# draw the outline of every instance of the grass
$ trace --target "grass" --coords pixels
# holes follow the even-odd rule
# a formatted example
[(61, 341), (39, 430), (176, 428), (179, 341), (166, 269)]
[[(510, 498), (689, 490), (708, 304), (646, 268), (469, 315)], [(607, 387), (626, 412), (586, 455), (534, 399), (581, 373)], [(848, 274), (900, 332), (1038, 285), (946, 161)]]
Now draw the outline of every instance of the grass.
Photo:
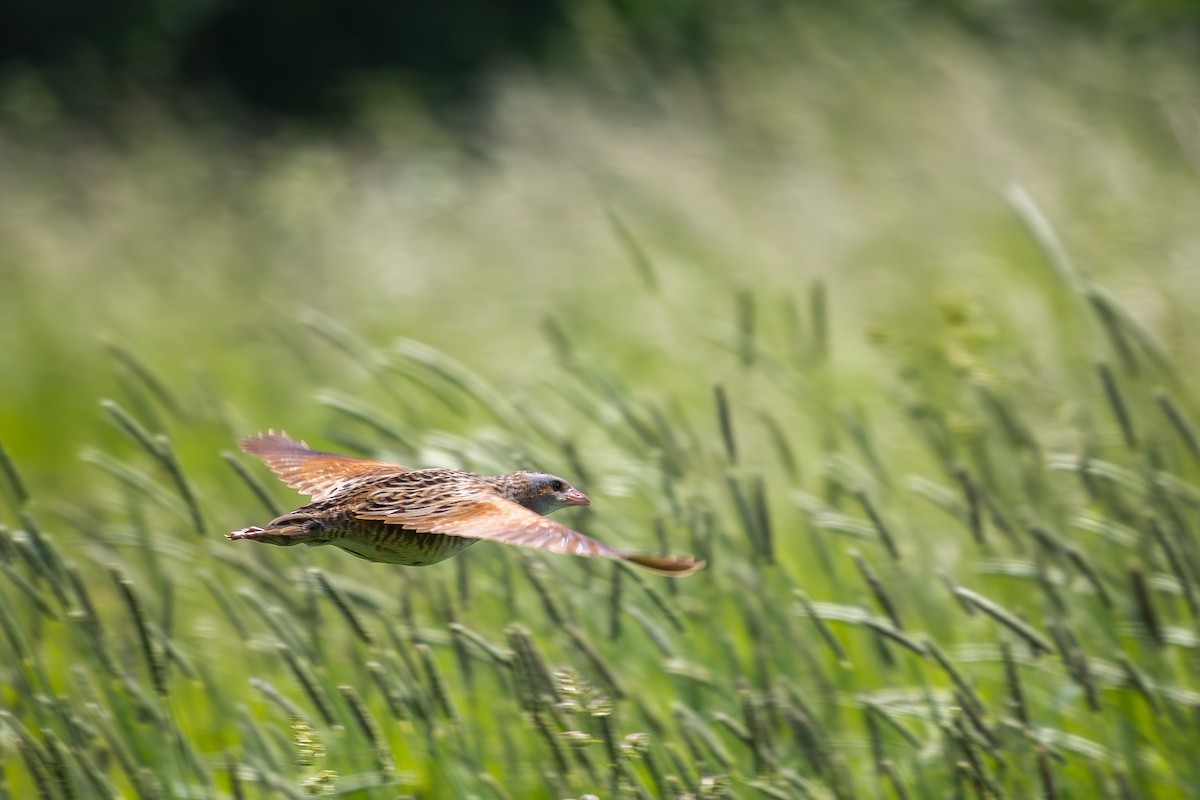
[[(833, 49), (827, 31), (780, 26), (810, 44), (801, 58), (765, 33), (758, 57), (731, 45), (703, 94), (686, 74), (641, 84), (635, 62), (588, 90), (503, 78), (484, 156), (475, 160), (428, 133), (411, 142), (384, 117), (368, 144), (228, 141), (212, 130), (182, 131), (144, 112), (104, 140), (64, 131), (58, 145), (30, 145), (12, 130), (3, 143), (0, 327), (0, 496), (0, 797), (532, 797), (726, 795), (741, 797), (1196, 796), (1196, 775), (1200, 465), (1196, 428), (1196, 193), (1186, 75), (1178, 64), (1064, 42), (1052, 72), (1034, 56), (973, 50), (945, 33), (910, 30), (882, 49), (849, 35)], [(226, 542), (223, 532), (263, 521), (300, 501), (234, 448), (239, 435), (279, 427), (322, 447), (401, 461), (496, 471), (531, 465), (571, 477), (596, 503), (562, 520), (623, 548), (697, 553), (710, 568), (674, 583), (618, 566), (484, 546), (426, 570), (368, 564), (333, 549), (296, 550)]]

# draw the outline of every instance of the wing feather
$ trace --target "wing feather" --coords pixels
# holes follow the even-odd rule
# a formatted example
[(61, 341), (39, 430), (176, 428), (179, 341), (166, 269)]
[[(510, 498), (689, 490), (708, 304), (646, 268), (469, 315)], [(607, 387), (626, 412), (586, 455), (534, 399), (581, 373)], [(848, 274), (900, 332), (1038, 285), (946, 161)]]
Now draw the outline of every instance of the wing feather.
[(358, 481), (372, 477), (407, 472), (409, 468), (381, 461), (348, 457), (310, 449), (303, 441), (297, 442), (283, 433), (277, 433), (272, 430), (241, 440), (240, 445), (242, 450), (261, 459), (289, 486), (319, 501), (327, 499), (346, 486), (349, 478)]
[(456, 498), (452, 504), (431, 497), (428, 502), (415, 502), (403, 507), (374, 505), (357, 511), (355, 517), (403, 527), (418, 532), (472, 538), (542, 550), (558, 554), (624, 560), (665, 575), (682, 576), (702, 569), (706, 564), (689, 556), (647, 556), (627, 554), (513, 502), (497, 496), (489, 496), (481, 492), (476, 496)]

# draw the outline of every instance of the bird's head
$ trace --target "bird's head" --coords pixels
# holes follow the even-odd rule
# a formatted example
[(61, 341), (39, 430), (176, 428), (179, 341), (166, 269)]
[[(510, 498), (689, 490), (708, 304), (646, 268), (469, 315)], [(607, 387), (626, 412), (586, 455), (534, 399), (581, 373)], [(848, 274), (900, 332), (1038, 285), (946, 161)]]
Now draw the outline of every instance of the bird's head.
[(529, 491), (518, 502), (543, 516), (558, 509), (570, 506), (586, 506), (591, 504), (590, 498), (561, 478), (547, 473), (528, 471), (519, 474), (528, 480)]

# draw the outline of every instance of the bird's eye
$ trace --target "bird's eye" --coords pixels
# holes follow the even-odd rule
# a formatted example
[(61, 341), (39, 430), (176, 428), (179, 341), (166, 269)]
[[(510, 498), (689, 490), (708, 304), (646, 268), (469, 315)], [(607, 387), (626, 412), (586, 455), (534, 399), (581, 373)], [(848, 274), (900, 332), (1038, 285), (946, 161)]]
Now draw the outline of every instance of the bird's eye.
[(560, 492), (564, 490), (565, 486), (564, 482), (560, 480), (556, 480), (551, 483), (551, 489), (555, 492)]

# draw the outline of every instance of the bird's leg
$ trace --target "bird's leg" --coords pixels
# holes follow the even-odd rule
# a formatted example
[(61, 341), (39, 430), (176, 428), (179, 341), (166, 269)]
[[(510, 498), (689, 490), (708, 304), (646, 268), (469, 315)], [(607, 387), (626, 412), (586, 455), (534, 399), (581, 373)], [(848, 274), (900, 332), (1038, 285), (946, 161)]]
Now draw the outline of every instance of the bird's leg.
[(309, 514), (293, 512), (273, 520), (266, 528), (252, 526), (229, 533), (226, 537), (232, 540), (249, 539), (282, 546), (289, 546), (303, 543), (308, 544), (320, 544), (325, 542), (319, 535), (323, 527), (322, 522)]

